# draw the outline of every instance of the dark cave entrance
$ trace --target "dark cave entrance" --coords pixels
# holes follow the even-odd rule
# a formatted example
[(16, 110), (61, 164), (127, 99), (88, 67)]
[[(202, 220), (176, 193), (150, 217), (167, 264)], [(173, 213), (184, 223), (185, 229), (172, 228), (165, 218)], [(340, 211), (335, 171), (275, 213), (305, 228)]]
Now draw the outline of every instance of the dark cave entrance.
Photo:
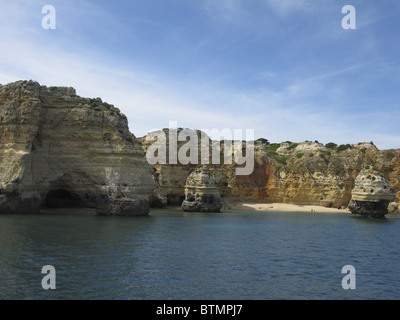
[(170, 205), (178, 205), (180, 206), (185, 199), (185, 196), (179, 195), (173, 195), (169, 194), (168, 196), (167, 194), (167, 204)]
[(49, 208), (80, 208), (87, 207), (82, 199), (74, 193), (69, 191), (65, 189), (56, 189), (48, 192), (43, 202), (42, 206)]

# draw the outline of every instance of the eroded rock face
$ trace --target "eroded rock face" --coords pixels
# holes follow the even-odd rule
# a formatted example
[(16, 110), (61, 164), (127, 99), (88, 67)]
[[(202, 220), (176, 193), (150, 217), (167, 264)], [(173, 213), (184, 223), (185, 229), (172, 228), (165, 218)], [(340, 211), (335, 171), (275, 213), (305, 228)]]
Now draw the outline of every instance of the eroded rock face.
[(395, 202), (390, 202), (388, 206), (388, 213), (396, 214), (399, 213), (399, 207), (397, 203)]
[(312, 153), (310, 152), (316, 153), (320, 152), (322, 153), (326, 153), (327, 151), (326, 147), (320, 143), (317, 142), (313, 142), (307, 141), (299, 144), (295, 149), (296, 152), (307, 152)]
[(383, 218), (388, 212), (388, 207), (389, 203), (395, 200), (395, 193), (394, 191), (381, 173), (373, 169), (362, 169), (355, 180), (355, 185), (352, 191), (352, 197), (348, 207), (353, 214), (359, 214), (364, 216), (368, 216), (376, 218)]
[(182, 204), (182, 208), (184, 211), (195, 212), (220, 212), (222, 204), (218, 187), (215, 181), (215, 178), (213, 173), (209, 171), (208, 167), (204, 165), (197, 168), (188, 176), (185, 188), (185, 199)]
[[(157, 163), (153, 164), (153, 174), (159, 188), (156, 191), (156, 199), (155, 206), (159, 207), (166, 204), (171, 205), (181, 205), (185, 197), (185, 189), (186, 181), (191, 171), (192, 171), (196, 168), (197, 164), (201, 163), (201, 151), (199, 150), (197, 160), (195, 164), (190, 163), (183, 164), (179, 161), (177, 152), (188, 142), (184, 141), (177, 141), (177, 137), (182, 133), (183, 134), (188, 133), (199, 137), (203, 135), (209, 139), (207, 135), (201, 131), (197, 130), (179, 128), (175, 130), (176, 134), (175, 138), (176, 148), (172, 147), (170, 149), (170, 129), (165, 128), (162, 130), (154, 131), (143, 137), (139, 138), (139, 140), (145, 153), (146, 153), (155, 142), (158, 142), (158, 137), (165, 138), (165, 141), (159, 141), (161, 143), (165, 143), (165, 164), (161, 161)], [(176, 156), (176, 163), (170, 163), (170, 151)]]
[(356, 144), (352, 144), (352, 147), (357, 149), (360, 150), (373, 150), (375, 151), (379, 149), (373, 144), (375, 143), (372, 142), (360, 142)]
[(317, 153), (326, 153), (327, 151), (326, 147), (320, 143), (316, 142), (313, 142), (308, 141), (300, 143), (283, 142), (277, 150), (276, 152), (279, 154), (284, 155), (290, 155), (290, 154), (303, 152), (304, 153), (312, 153), (310, 152)]
[(36, 213), (44, 206), (58, 207), (71, 207), (75, 206), (96, 208), (97, 213), (103, 215), (144, 215), (148, 213), (155, 185), (151, 169), (146, 160), (140, 144), (128, 128), (127, 118), (116, 108), (98, 99), (80, 98), (73, 88), (47, 87), (32, 81), (23, 81), (0, 86), (0, 213)]

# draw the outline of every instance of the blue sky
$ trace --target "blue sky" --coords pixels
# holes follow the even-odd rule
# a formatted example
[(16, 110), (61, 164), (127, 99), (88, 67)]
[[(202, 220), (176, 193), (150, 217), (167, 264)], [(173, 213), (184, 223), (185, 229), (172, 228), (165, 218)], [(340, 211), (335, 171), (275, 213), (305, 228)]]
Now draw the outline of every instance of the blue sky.
[[(119, 108), (127, 115), (131, 131), (139, 137), (154, 129), (168, 127), (170, 121), (178, 121), (178, 126), (199, 129), (255, 129), (255, 138), (264, 137), (273, 142), (315, 140), (322, 142), (351, 143), (373, 141), (381, 149), (400, 148), (400, 47), (399, 43), (400, 23), (400, 1), (346, 0), (119, 0), (115, 1), (91, 0), (19, 0), (0, 0), (0, 84), (31, 78), (47, 86), (73, 86), (79, 95), (87, 97), (99, 97)], [(344, 30), (341, 25), (343, 5), (352, 4), (356, 10), (356, 30)], [(56, 10), (56, 30), (43, 30), (41, 23), (44, 16), (41, 11), (44, 5), (53, 5)]]

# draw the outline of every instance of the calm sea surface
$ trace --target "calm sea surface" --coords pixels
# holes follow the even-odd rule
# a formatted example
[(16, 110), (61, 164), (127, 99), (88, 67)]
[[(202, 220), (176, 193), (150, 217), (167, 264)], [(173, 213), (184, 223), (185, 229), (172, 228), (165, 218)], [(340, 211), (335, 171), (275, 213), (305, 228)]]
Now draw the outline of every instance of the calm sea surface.
[[(0, 215), (0, 299), (223, 299), (256, 300), (275, 299), (400, 299), (400, 219), (394, 218), (379, 220), (356, 218), (346, 214), (267, 212), (229, 212), (217, 214), (187, 213), (169, 210), (153, 210), (150, 216), (137, 218), (115, 217), (99, 217), (86, 214), (74, 213), (31, 215)], [(43, 265), (53, 265), (56, 270), (56, 290), (46, 290), (42, 289), (41, 282), (44, 276), (41, 272)], [(343, 290), (341, 283), (344, 276), (341, 272), (344, 265), (353, 265), (356, 270), (356, 290)]]

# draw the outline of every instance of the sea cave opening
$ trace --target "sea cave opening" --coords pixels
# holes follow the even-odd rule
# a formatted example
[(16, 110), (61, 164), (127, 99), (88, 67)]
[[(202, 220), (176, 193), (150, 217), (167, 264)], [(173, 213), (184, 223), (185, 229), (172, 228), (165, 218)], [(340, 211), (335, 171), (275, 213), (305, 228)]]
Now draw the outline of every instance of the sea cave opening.
[(87, 207), (82, 199), (77, 195), (73, 192), (69, 191), (65, 189), (56, 189), (54, 190), (50, 190), (47, 194), (42, 204), (42, 207), (49, 208), (54, 208), (58, 209), (63, 208), (83, 208)]

